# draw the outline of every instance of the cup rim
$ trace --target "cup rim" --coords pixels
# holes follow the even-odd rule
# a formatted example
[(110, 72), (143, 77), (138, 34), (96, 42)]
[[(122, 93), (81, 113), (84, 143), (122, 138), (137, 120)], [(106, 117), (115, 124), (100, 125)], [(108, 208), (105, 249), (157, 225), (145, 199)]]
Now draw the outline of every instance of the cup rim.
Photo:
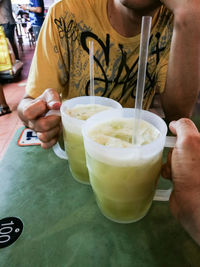
[[(119, 150), (124, 152), (122, 153), (131, 152), (132, 152), (139, 149), (142, 150), (148, 149), (149, 148), (157, 144), (158, 144), (164, 139), (165, 142), (167, 131), (167, 126), (164, 120), (156, 114), (146, 110), (142, 110), (143, 113), (149, 114), (153, 117), (156, 118), (161, 121), (163, 129), (164, 127), (164, 136), (161, 132), (161, 135), (156, 139), (150, 143), (142, 145), (143, 146), (137, 145), (136, 145), (132, 147), (111, 147), (105, 146), (96, 142), (89, 137), (88, 134), (88, 124), (96, 119), (98, 119), (98, 117), (103, 115), (103, 112), (106, 118), (107, 113), (111, 112), (109, 109), (108, 111), (104, 111), (98, 114), (93, 115), (92, 117), (87, 120), (82, 129), (82, 134), (84, 141), (90, 142), (93, 147), (95, 146), (100, 150), (106, 150), (109, 148), (110, 153), (119, 151)], [(122, 108), (122, 112), (126, 110), (136, 110), (133, 108)], [(116, 112), (116, 110), (112, 110), (112, 112)], [(122, 115), (121, 117), (123, 118), (123, 113), (120, 114)], [(110, 120), (108, 119), (107, 119), (108, 122)], [(111, 121), (112, 119), (112, 118), (110, 119)]]
[[(83, 120), (73, 117), (72, 117), (65, 112), (66, 105), (70, 103), (76, 102), (76, 100), (81, 99), (100, 99), (98, 100), (103, 99), (107, 99), (105, 100), (110, 101), (114, 103), (115, 102), (117, 106), (119, 107), (115, 109), (122, 108), (121, 104), (115, 100), (111, 98), (100, 96), (78, 96), (80, 97), (76, 97), (69, 99), (64, 100), (62, 103), (60, 110), (62, 116), (65, 117), (72, 119), (73, 121), (77, 121), (77, 123), (84, 123), (88, 120)], [(86, 103), (89, 104), (91, 103)], [(100, 103), (95, 103), (98, 104)]]

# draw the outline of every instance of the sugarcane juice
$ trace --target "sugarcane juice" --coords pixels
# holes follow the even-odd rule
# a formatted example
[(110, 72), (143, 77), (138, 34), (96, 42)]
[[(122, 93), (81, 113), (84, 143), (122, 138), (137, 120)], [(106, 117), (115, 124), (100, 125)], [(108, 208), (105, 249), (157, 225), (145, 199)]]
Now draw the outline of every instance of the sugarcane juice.
[[(85, 152), (84, 148), (83, 139), (81, 132), (79, 131), (74, 130), (74, 129), (73, 125), (69, 125), (69, 127), (64, 127), (63, 132), (65, 149), (67, 153), (71, 172), (74, 178), (80, 182), (85, 183), (89, 183), (89, 177), (88, 170), (86, 165)], [(88, 118), (97, 113), (106, 110), (110, 108), (107, 106), (102, 105), (98, 104), (78, 104), (71, 108), (66, 110), (66, 114), (73, 118), (80, 120), (86, 121)]]
[(131, 118), (121, 118), (106, 122), (104, 122), (91, 128), (88, 134), (89, 138), (105, 147), (110, 148), (128, 149), (126, 156), (120, 158), (120, 156), (115, 159), (110, 157), (108, 152), (103, 155), (97, 152), (92, 154), (86, 154), (90, 177), (90, 182), (96, 197), (97, 203), (100, 209), (105, 216), (114, 221), (122, 223), (128, 223), (136, 221), (142, 218), (146, 214), (150, 207), (153, 199), (156, 188), (156, 185), (160, 174), (162, 159), (162, 151), (152, 156), (144, 155), (140, 152), (140, 147), (141, 147), (150, 143), (160, 136), (160, 132), (152, 125), (145, 121), (141, 120), (138, 131), (138, 137), (137, 144), (132, 143), (133, 130), (135, 121)]

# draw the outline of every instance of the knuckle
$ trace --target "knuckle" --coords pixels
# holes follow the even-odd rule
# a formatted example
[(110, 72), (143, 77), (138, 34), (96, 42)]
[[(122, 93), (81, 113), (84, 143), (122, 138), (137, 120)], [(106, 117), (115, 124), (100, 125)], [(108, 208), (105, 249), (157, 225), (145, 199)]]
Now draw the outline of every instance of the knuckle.
[(199, 142), (200, 144), (200, 140), (199, 137), (195, 135), (195, 137), (193, 134), (189, 134), (185, 136), (184, 136), (182, 140), (182, 145), (185, 147), (190, 147), (188, 148), (195, 147), (196, 147)]
[(34, 100), (33, 100), (31, 104), (30, 104), (25, 107), (24, 108), (23, 113), (24, 117), (28, 119), (28, 120), (32, 120), (37, 118), (35, 117), (39, 117), (38, 116), (43, 114), (46, 110), (46, 105), (43, 100), (42, 102), (41, 99), (36, 99)]
[(46, 143), (41, 143), (41, 147), (44, 149), (48, 149), (48, 147)]
[(24, 117), (28, 120), (32, 120), (33, 119), (33, 115), (30, 109), (31, 108), (28, 108), (24, 109), (23, 113)]
[(57, 140), (57, 138), (53, 138), (51, 141), (47, 142), (43, 142), (41, 145), (42, 148), (44, 149), (48, 149), (52, 147), (52, 146), (56, 144)]
[(60, 130), (59, 126), (56, 126), (52, 131), (52, 137), (54, 137), (58, 135), (59, 135)]
[(191, 120), (187, 118), (183, 118), (179, 119), (179, 121), (182, 125), (183, 124), (191, 125)]
[(43, 118), (39, 118), (41, 119), (38, 119), (37, 123), (37, 127), (43, 132), (44, 131), (48, 131), (50, 128), (49, 124), (47, 119)]
[(61, 118), (59, 116), (55, 116), (55, 125), (59, 127), (61, 126), (59, 126), (61, 122)]
[(50, 129), (56, 128), (59, 127), (60, 123), (60, 119), (61, 121), (60, 117), (56, 116), (50, 116), (49, 118), (47, 117), (45, 118), (46, 122), (46, 126)]
[(51, 88), (47, 88), (47, 90), (46, 88), (43, 94), (46, 94), (51, 93), (55, 90)]
[(45, 132), (39, 133), (38, 131), (37, 135), (40, 140), (40, 141), (45, 142), (45, 143), (49, 141), (47, 133)]
[(55, 145), (57, 142), (58, 138), (53, 138), (50, 143), (51, 143), (51, 146)]
[(59, 127), (57, 127), (53, 129), (48, 131), (40, 132), (37, 133), (38, 137), (41, 141), (45, 143), (49, 142), (54, 139), (56, 139), (59, 135)]
[(43, 95), (47, 102), (49, 102), (53, 100), (60, 100), (60, 98), (59, 94), (55, 89), (51, 88), (47, 88), (44, 92)]
[(33, 120), (29, 120), (28, 123), (28, 127), (31, 129), (35, 130), (35, 125)]
[(42, 117), (38, 119), (36, 125), (37, 123), (37, 127), (38, 131), (42, 131), (40, 132), (52, 130), (58, 127), (59, 129), (60, 121), (60, 117), (56, 116), (49, 116), (45, 117)]

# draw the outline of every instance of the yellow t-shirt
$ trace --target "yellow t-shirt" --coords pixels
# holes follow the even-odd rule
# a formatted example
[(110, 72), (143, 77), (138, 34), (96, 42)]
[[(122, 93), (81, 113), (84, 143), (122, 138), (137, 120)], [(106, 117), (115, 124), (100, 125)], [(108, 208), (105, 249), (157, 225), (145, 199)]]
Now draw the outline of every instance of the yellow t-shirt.
[[(137, 80), (137, 74), (139, 53), (140, 35), (134, 37), (128, 38), (122, 36), (114, 30), (109, 21), (107, 15), (107, 0), (62, 0), (53, 5), (50, 9), (44, 22), (33, 59), (29, 75), (26, 91), (30, 96), (35, 98), (41, 94), (48, 88), (53, 88), (62, 94), (62, 99), (69, 99), (76, 96), (89, 95), (90, 91), (89, 52), (89, 41), (93, 41), (94, 47), (94, 81), (95, 95), (103, 96), (112, 98), (118, 101), (125, 107), (134, 107), (134, 103)], [(153, 18), (149, 49), (148, 61), (143, 106), (144, 109), (148, 109), (150, 105), (155, 92), (163, 92), (165, 84), (169, 53), (173, 27), (173, 15), (166, 7), (162, 6)]]

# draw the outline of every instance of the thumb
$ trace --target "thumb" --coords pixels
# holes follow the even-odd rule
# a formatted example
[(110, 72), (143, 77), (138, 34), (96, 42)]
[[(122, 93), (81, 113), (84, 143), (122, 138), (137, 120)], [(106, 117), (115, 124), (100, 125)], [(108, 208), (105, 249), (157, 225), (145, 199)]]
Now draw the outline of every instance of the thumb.
[(40, 100), (41, 98), (45, 103), (46, 101), (47, 108), (50, 110), (59, 110), (61, 105), (61, 99), (59, 94), (55, 89), (49, 88), (44, 91), (44, 93), (40, 96)]
[(172, 121), (169, 126), (170, 129), (172, 133), (177, 135), (179, 138), (187, 136), (193, 134), (198, 134), (198, 131), (195, 125), (190, 119), (186, 118), (182, 118), (177, 121)]

